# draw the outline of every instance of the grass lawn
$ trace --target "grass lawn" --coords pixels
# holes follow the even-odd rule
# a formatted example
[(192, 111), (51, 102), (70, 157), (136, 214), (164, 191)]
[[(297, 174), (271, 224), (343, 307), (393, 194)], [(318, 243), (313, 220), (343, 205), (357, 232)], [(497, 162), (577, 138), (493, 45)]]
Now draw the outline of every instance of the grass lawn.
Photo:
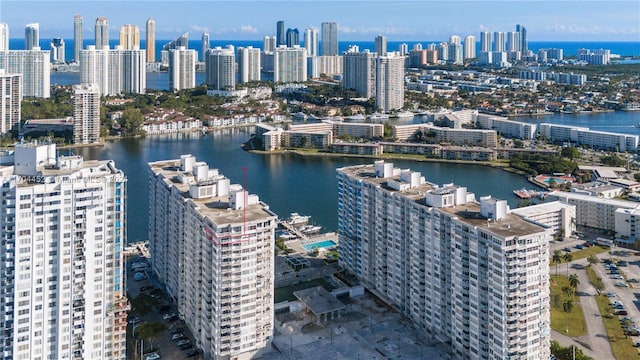
[(327, 291), (332, 291), (331, 286), (323, 279), (317, 279), (303, 282), (293, 285), (275, 288), (274, 301), (276, 303), (287, 301), (296, 301), (297, 299), (293, 294), (294, 291), (307, 289), (313, 287), (319, 286), (323, 286)]
[[(614, 355), (616, 359), (630, 359), (639, 357), (637, 349), (633, 347), (632, 339), (626, 336), (620, 323), (619, 316), (612, 315), (609, 299), (602, 295), (598, 295), (596, 299), (605, 327), (610, 344)], [(598, 277), (593, 268), (588, 268), (587, 271), (590, 282), (593, 284)]]
[(572, 337), (581, 336), (587, 334), (587, 330), (582, 309), (578, 301), (579, 297), (573, 296), (574, 304), (573, 310), (568, 315), (563, 309), (563, 303), (567, 300), (572, 298), (566, 296), (562, 291), (562, 287), (569, 286), (569, 282), (567, 277), (563, 275), (551, 275), (551, 282), (550, 289), (552, 299), (555, 294), (560, 295), (560, 300), (558, 306), (556, 306), (552, 303), (550, 308), (551, 312), (551, 328), (557, 331)]
[[(572, 256), (572, 261), (580, 259), (587, 258), (592, 255), (596, 255), (610, 251), (611, 249), (607, 247), (603, 247), (596, 245), (580, 250), (575, 250), (575, 247), (570, 253)], [(563, 265), (566, 272), (566, 263), (563, 262), (558, 265), (559, 272), (562, 271)], [(555, 263), (550, 260), (551, 267), (555, 267)], [(563, 255), (567, 252), (561, 250), (561, 255)], [(553, 256), (553, 252), (549, 255)], [(555, 268), (554, 271), (555, 274)]]

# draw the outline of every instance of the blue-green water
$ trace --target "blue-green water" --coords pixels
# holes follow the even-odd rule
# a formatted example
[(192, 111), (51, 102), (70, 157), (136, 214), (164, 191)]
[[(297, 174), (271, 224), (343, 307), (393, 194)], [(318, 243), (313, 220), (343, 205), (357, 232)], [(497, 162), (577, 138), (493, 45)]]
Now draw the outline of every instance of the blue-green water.
[(332, 247), (336, 245), (335, 241), (329, 240), (325, 240), (327, 241), (317, 242), (302, 245), (303, 248), (309, 251), (313, 250), (315, 248), (320, 248), (318, 249)]
[[(239, 146), (251, 136), (252, 128), (220, 131), (205, 135), (199, 134), (154, 136), (141, 139), (128, 139), (109, 142), (103, 147), (75, 149), (77, 153), (88, 159), (114, 159), (118, 168), (125, 171), (128, 178), (128, 242), (147, 239), (148, 193), (148, 177), (147, 162), (178, 158), (183, 154), (193, 154), (199, 159), (218, 169), (233, 182), (242, 184), (244, 180), (243, 167), (247, 167), (246, 186), (251, 193), (257, 194), (283, 219), (293, 212), (312, 216), (311, 221), (329, 231), (337, 229), (336, 202), (336, 168), (354, 165), (372, 163), (371, 159), (332, 157), (302, 157), (291, 154), (258, 155), (246, 152)], [(486, 166), (444, 163), (402, 161), (395, 160), (396, 167), (413, 169), (422, 173), (426, 180), (439, 184), (452, 182), (466, 187), (478, 196), (490, 195), (507, 200), (512, 207), (516, 207), (518, 200), (511, 190), (525, 188), (534, 188), (524, 177)], [(556, 115), (540, 118), (522, 118), (518, 120), (536, 122), (548, 122), (586, 126), (593, 129), (638, 134), (639, 130), (634, 126), (638, 121), (639, 112), (614, 112), (598, 114)]]
[[(128, 179), (128, 242), (147, 239), (148, 193), (148, 162), (178, 158), (183, 154), (190, 154), (218, 169), (234, 183), (243, 183), (243, 167), (247, 167), (246, 186), (250, 192), (259, 195), (279, 217), (286, 218), (293, 212), (312, 216), (311, 221), (329, 231), (337, 229), (336, 202), (337, 197), (336, 182), (336, 168), (354, 165), (372, 163), (372, 159), (363, 159), (332, 157), (300, 157), (292, 154), (272, 155), (259, 155), (246, 152), (239, 146), (250, 136), (251, 130), (223, 130), (205, 136), (198, 133), (185, 136), (176, 135), (156, 136), (139, 139), (128, 139), (110, 142), (101, 147), (75, 149), (76, 153), (82, 155), (87, 159), (114, 159), (118, 168), (124, 171)], [(523, 177), (500, 170), (477, 165), (400, 161), (394, 161), (397, 167), (414, 169), (421, 172), (427, 180), (438, 184), (453, 182), (467, 187), (478, 196), (491, 194), (499, 198), (507, 199), (513, 208), (518, 200), (512, 193), (512, 189), (533, 188)]]

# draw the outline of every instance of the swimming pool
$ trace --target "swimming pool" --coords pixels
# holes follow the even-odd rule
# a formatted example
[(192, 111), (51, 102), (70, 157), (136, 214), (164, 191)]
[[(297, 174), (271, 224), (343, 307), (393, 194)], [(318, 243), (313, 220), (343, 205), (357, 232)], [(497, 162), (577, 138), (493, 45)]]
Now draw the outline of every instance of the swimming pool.
[(317, 247), (319, 249), (332, 247), (337, 245), (334, 241), (330, 240), (326, 240), (324, 241), (311, 243), (302, 245), (302, 247), (308, 251), (310, 251)]

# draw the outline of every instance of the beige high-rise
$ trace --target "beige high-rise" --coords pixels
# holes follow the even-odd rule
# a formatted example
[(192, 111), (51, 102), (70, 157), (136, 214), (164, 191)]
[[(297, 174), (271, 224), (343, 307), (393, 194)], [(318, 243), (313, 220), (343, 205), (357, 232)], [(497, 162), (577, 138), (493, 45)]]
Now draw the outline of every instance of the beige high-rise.
[(149, 18), (146, 23), (146, 44), (147, 58), (147, 62), (155, 62), (155, 19)]
[(127, 25), (123, 25), (120, 30), (120, 46), (125, 50), (131, 50), (135, 48), (140, 48), (140, 31), (138, 26), (129, 24)]

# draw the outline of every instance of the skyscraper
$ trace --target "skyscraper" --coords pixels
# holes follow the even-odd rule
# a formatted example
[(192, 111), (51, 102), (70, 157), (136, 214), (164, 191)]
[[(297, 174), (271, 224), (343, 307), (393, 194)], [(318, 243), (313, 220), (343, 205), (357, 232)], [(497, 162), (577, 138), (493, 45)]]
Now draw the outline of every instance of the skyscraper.
[(195, 73), (197, 58), (197, 52), (192, 49), (188, 49), (183, 46), (178, 46), (177, 48), (169, 50), (169, 87), (171, 91), (178, 91), (184, 89), (195, 88)]
[(508, 32), (507, 35), (507, 50), (505, 51), (512, 52), (520, 52), (520, 42), (519, 33), (517, 32)]
[(270, 36), (264, 36), (263, 41), (263, 51), (266, 53), (272, 53), (274, 50), (276, 46), (276, 37)]
[(529, 52), (528, 43), (527, 33), (527, 29), (523, 26), (519, 24), (516, 25), (516, 30), (519, 34), (519, 36), (520, 50), (523, 55), (528, 56)]
[(404, 57), (400, 56), (396, 53), (390, 53), (385, 56), (380, 56), (377, 58), (376, 75), (376, 109), (386, 112), (399, 109), (404, 106)]
[(398, 47), (398, 52), (399, 52), (401, 56), (405, 56), (409, 54), (408, 45), (407, 43), (401, 43)]
[(99, 50), (103, 48), (109, 48), (109, 30), (108, 19), (104, 17), (98, 17), (95, 22), (95, 47)]
[(82, 84), (73, 86), (73, 100), (74, 104), (73, 121), (74, 128), (73, 133), (75, 144), (89, 144), (99, 142), (100, 138), (100, 90), (96, 84)]
[(278, 21), (277, 24), (276, 46), (277, 47), (278, 47), (282, 45), (286, 45), (286, 37), (285, 26), (284, 21)]
[(5, 51), (9, 50), (9, 29), (8, 24), (4, 23), (0, 23), (0, 51)]
[(146, 23), (146, 54), (147, 62), (151, 62), (151, 63), (155, 62), (155, 26), (156, 28), (155, 19), (149, 18)]
[(492, 47), (491, 34), (492, 33), (484, 31), (480, 33), (480, 39), (481, 43), (480, 50), (482, 52), (488, 52), (492, 51)]
[(140, 30), (138, 26), (129, 24), (127, 25), (123, 25), (120, 29), (119, 38), (120, 36), (120, 46), (125, 50), (130, 50), (135, 48), (140, 49)]
[(50, 59), (51, 63), (65, 63), (65, 44), (64, 39), (60, 38), (53, 38), (50, 43)]
[(7, 74), (4, 69), (0, 69), (0, 134), (4, 134), (11, 130), (16, 126), (20, 124), (21, 116), (22, 86), (22, 74)]
[(307, 56), (319, 56), (318, 50), (319, 40), (319, 32), (317, 28), (307, 28), (304, 33), (304, 45), (307, 51)]
[(15, 74), (22, 74), (23, 93), (23, 97), (50, 98), (50, 50), (41, 50), (37, 47), (33, 50), (12, 50), (0, 52), (0, 69), (5, 69), (6, 73)]
[(493, 51), (496, 52), (505, 52), (506, 50), (506, 39), (505, 32), (494, 32), (493, 35)]
[(242, 83), (252, 81), (259, 81), (261, 78), (261, 64), (260, 57), (261, 59), (260, 49), (249, 46), (247, 47), (238, 47), (238, 82)]
[(375, 39), (375, 51), (378, 55), (379, 56), (386, 56), (387, 54), (387, 40), (386, 36), (382, 35), (378, 35)]
[(461, 44), (459, 43), (450, 43), (448, 47), (448, 60), (447, 58), (448, 63), (453, 63), (451, 64), (459, 65), (463, 64), (463, 48)]
[(0, 178), (3, 186), (0, 195), (4, 204), (0, 210), (3, 219), (11, 219), (11, 225), (6, 224), (1, 230), (4, 244), (0, 249), (1, 261), (0, 269), (2, 297), (0, 301), (0, 317), (4, 325), (2, 349), (3, 357), (14, 359), (107, 359), (124, 360), (126, 356), (126, 321), (128, 305), (123, 281), (125, 272), (122, 251), (126, 243), (126, 178), (112, 161), (84, 161), (80, 155), (58, 156), (55, 144), (17, 144), (14, 154), (14, 166)]
[(322, 30), (322, 50), (321, 54), (324, 56), (333, 56), (338, 55), (338, 27), (337, 23), (333, 22), (323, 22), (321, 30)]
[(449, 40), (449, 44), (461, 44), (461, 40), (460, 36), (456, 35), (451, 35)]
[(39, 42), (39, 23), (30, 23), (25, 26), (25, 50), (33, 50), (40, 47)]
[(80, 57), (80, 53), (83, 48), (83, 17), (79, 14), (74, 16), (74, 61), (78, 64)]
[(303, 82), (307, 80), (307, 70), (306, 49), (297, 46), (291, 47), (280, 46), (274, 50), (274, 82)]
[(209, 88), (215, 90), (233, 90), (235, 87), (235, 54), (233, 46), (229, 46), (226, 48), (216, 47), (210, 50), (209, 49), (205, 55), (206, 71), (206, 82)]
[(274, 329), (273, 293), (274, 275), (274, 243), (277, 215), (254, 194), (250, 194), (241, 185), (231, 184), (230, 180), (204, 162), (197, 162), (195, 156), (183, 155), (178, 159), (149, 163), (149, 237), (155, 240), (150, 243), (153, 270), (172, 298), (176, 300), (178, 311), (189, 329), (196, 337), (196, 342), (206, 359), (244, 359), (259, 358), (259, 352), (270, 344)]
[(286, 46), (288, 47), (299, 46), (300, 43), (299, 38), (299, 32), (297, 28), (288, 28), (286, 32)]
[[(161, 60), (163, 64), (169, 64), (169, 51), (172, 49), (176, 49), (180, 47), (188, 48), (188, 33), (185, 33), (180, 36), (166, 44), (162, 46), (161, 56), (162, 56)], [(196, 60), (197, 62), (197, 57)]]
[(144, 93), (146, 90), (146, 51), (135, 48), (130, 50), (124, 50), (119, 46), (114, 49), (96, 49), (94, 45), (89, 45), (86, 49), (81, 52), (80, 71), (80, 82), (83, 84), (95, 84), (99, 90), (100, 95), (116, 95), (122, 93)]
[(202, 35), (201, 42), (201, 61), (206, 61), (206, 54), (207, 52), (210, 48), (210, 36), (208, 33), (204, 32)]
[(476, 58), (476, 37), (472, 35), (467, 35), (469, 36), (465, 37), (464, 44), (464, 59), (471, 59)]
[(375, 97), (376, 89), (376, 53), (372, 53), (368, 49), (363, 52), (359, 52), (357, 48), (352, 47), (345, 52), (342, 57), (343, 61), (343, 87), (346, 89), (351, 89), (355, 90), (358, 96), (369, 98)]
[(395, 168), (393, 164), (377, 161), (372, 165), (338, 168), (338, 230), (340, 245), (339, 265), (349, 273), (357, 276), (361, 284), (414, 322), (416, 326), (438, 339), (451, 342), (453, 357), (463, 359), (503, 359), (518, 358), (525, 353), (527, 358), (544, 359), (549, 357), (550, 328), (549, 295), (549, 244), (553, 230), (536, 222), (512, 213), (505, 201), (486, 196), (477, 201), (466, 188), (448, 184), (440, 186), (427, 182), (420, 172)]

